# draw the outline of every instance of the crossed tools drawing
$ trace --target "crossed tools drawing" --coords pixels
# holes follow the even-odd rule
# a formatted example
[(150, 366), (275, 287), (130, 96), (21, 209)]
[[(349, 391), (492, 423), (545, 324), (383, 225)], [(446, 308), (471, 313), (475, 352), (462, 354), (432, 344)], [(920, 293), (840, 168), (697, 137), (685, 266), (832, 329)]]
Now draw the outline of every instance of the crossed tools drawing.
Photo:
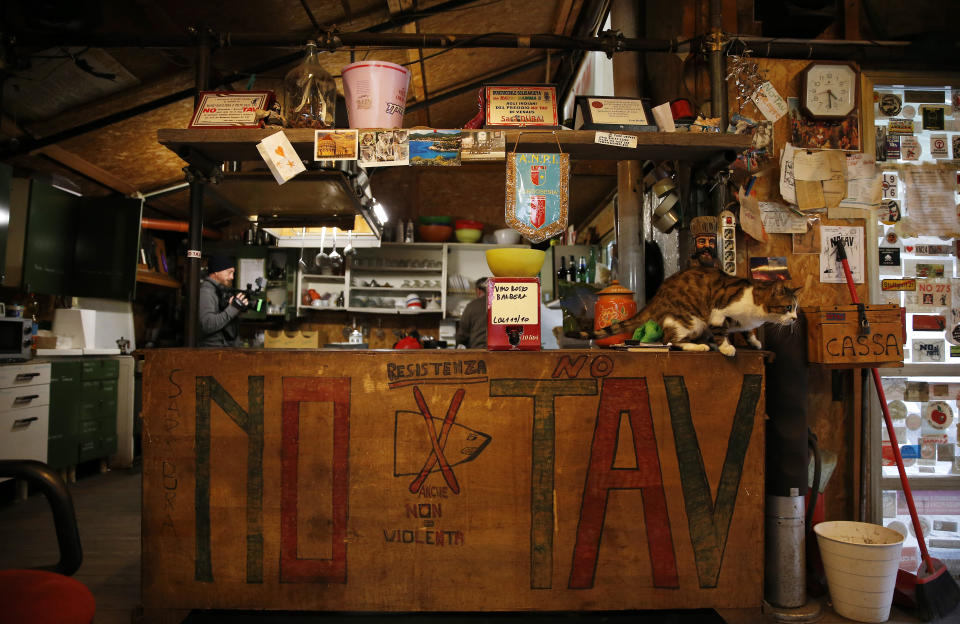
[(418, 492), (423, 483), (433, 468), (435, 464), (439, 462), (444, 479), (454, 494), (458, 494), (460, 489), (455, 475), (444, 454), (444, 447), (465, 393), (463, 389), (457, 390), (452, 399), (443, 422), (439, 436), (437, 435), (431, 413), (418, 386), (414, 386), (413, 391), (415, 400), (421, 413), (424, 418), (432, 448), (419, 474), (411, 483), (409, 488), (411, 493)]

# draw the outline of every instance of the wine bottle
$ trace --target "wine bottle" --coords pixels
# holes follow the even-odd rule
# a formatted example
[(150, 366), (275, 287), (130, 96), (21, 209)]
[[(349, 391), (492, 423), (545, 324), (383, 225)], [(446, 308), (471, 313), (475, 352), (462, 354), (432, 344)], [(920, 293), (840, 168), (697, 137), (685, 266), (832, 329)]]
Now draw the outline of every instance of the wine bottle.
[(557, 272), (557, 278), (558, 282), (566, 281), (569, 279), (565, 256), (561, 256), (560, 259), (561, 263), (560, 267)]
[(597, 257), (595, 248), (591, 245), (589, 252), (588, 261), (587, 259), (586, 282), (592, 284), (596, 282), (596, 273)]
[(585, 256), (581, 255), (579, 259), (579, 263), (577, 267), (576, 276), (576, 281), (582, 283), (587, 283), (587, 264)]

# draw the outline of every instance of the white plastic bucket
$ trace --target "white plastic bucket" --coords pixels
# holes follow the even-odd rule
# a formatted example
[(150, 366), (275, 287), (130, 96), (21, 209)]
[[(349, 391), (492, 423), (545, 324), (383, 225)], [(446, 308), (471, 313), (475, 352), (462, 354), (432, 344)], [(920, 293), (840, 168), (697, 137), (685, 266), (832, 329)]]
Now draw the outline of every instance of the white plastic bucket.
[(816, 533), (833, 607), (840, 616), (863, 622), (885, 622), (889, 615), (904, 537), (896, 531), (874, 524), (848, 521), (832, 521), (817, 524), (814, 528)]
[(345, 66), (341, 72), (350, 128), (401, 128), (403, 121), (410, 73), (408, 69), (400, 65), (384, 61), (361, 61)]

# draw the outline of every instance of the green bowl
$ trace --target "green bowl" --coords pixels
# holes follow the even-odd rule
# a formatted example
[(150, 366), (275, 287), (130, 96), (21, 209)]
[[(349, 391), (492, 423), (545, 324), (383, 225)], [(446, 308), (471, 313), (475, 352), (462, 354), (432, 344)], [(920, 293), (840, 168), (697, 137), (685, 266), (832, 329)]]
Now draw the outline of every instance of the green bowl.
[(450, 225), (452, 222), (452, 216), (419, 216), (418, 219), (421, 224), (428, 225)]

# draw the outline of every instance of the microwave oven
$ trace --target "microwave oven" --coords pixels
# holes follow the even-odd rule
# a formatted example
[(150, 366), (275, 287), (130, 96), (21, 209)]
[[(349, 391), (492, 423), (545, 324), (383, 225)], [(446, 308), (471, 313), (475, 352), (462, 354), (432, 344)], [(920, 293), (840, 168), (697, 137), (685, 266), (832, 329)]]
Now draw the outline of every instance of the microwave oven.
[(29, 360), (32, 356), (32, 319), (1, 317), (0, 322), (0, 361), (12, 362)]

